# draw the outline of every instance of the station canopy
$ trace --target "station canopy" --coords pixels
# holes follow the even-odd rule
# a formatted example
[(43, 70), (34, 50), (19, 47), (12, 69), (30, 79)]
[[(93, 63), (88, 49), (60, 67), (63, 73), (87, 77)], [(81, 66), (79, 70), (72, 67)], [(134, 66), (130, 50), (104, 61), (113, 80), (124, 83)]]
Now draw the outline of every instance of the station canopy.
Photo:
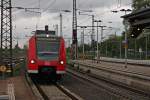
[(130, 24), (130, 30), (131, 34), (135, 37), (139, 36), (141, 32), (142, 34), (143, 30), (143, 29), (148, 28), (149, 30), (150, 26), (150, 8), (144, 8), (142, 9), (137, 11), (133, 11), (132, 13), (122, 16), (122, 18), (123, 18), (129, 22)]

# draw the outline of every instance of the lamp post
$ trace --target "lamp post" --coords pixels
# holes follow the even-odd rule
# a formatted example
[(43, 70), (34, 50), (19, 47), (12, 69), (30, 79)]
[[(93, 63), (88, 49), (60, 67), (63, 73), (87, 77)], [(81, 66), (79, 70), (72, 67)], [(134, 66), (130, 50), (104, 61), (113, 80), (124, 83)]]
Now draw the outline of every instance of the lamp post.
[[(63, 18), (62, 13), (60, 13), (60, 36), (63, 37), (63, 33), (62, 30), (63, 24), (62, 20)], [(72, 11), (69, 10), (59, 10), (63, 12), (68, 12), (68, 13)]]
[[(127, 25), (127, 21), (125, 21), (125, 69), (127, 67), (127, 63), (128, 53), (128, 45), (127, 40), (128, 42), (127, 35), (127, 30), (128, 32)], [(119, 11), (125, 12), (125, 16), (127, 12), (131, 12), (133, 10), (129, 9), (122, 9)]]
[(125, 14), (126, 16), (127, 12), (131, 12), (133, 10), (129, 9), (123, 9), (119, 10), (126, 13)]
[(83, 59), (84, 61), (85, 54), (84, 41), (84, 29), (88, 27), (85, 26), (80, 27), (83, 29), (83, 33), (82, 31), (83, 37), (83, 46), (82, 51), (83, 55)]
[(103, 22), (100, 20), (95, 20), (94, 22), (98, 23), (97, 24), (97, 60), (99, 57), (99, 51), (98, 38), (98, 33), (99, 29), (98, 31), (99, 22)]
[(62, 13), (60, 13), (60, 36), (62, 37), (63, 36), (62, 29)]
[(84, 14), (81, 12), (79, 12), (79, 15), (84, 15), (91, 16), (92, 20), (92, 27), (91, 40), (91, 46), (93, 49), (93, 51), (95, 51), (94, 46), (94, 39), (95, 41), (94, 35), (95, 37), (94, 32), (95, 32), (94, 29), (94, 15)]
[[(128, 53), (127, 46), (127, 32), (128, 28), (127, 30), (127, 24), (125, 22), (125, 67), (127, 67), (127, 51)], [(122, 9), (119, 11), (124, 12), (125, 12), (125, 16), (127, 13), (127, 12), (131, 12), (133, 10), (129, 9)], [(120, 12), (116, 10), (110, 12), (116, 13)]]

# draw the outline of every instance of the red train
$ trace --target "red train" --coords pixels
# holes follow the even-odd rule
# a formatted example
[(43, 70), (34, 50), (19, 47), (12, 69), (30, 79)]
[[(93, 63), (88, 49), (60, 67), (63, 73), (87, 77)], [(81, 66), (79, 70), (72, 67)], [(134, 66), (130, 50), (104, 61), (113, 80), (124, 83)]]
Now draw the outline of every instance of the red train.
[(55, 31), (48, 31), (48, 29), (44, 29), (46, 30), (36, 30), (34, 35), (30, 38), (29, 42), (28, 55), (28, 59), (27, 64), (28, 62), (28, 68), (27, 70), (29, 74), (38, 74), (43, 75), (47, 74), (51, 76), (57, 76), (54, 78), (59, 78), (65, 73), (66, 61), (66, 56), (65, 43), (63, 38), (55, 35)]

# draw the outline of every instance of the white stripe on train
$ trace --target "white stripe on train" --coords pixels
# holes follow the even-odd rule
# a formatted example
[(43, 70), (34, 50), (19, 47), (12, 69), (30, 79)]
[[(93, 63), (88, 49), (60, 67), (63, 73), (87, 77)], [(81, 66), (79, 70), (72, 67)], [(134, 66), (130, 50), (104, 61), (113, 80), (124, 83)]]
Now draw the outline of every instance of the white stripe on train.
[[(28, 70), (28, 73), (38, 73), (38, 70)], [(67, 72), (63, 71), (56, 71), (57, 74), (65, 74)]]

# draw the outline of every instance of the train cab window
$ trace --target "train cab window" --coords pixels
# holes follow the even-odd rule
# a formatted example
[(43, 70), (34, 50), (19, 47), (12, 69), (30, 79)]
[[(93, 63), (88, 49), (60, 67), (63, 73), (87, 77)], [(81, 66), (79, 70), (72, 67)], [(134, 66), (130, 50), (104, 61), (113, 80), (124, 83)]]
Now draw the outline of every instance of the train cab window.
[(57, 60), (59, 55), (59, 45), (60, 45), (59, 41), (55, 41), (45, 40), (37, 40), (37, 55), (38, 59), (43, 60)]

